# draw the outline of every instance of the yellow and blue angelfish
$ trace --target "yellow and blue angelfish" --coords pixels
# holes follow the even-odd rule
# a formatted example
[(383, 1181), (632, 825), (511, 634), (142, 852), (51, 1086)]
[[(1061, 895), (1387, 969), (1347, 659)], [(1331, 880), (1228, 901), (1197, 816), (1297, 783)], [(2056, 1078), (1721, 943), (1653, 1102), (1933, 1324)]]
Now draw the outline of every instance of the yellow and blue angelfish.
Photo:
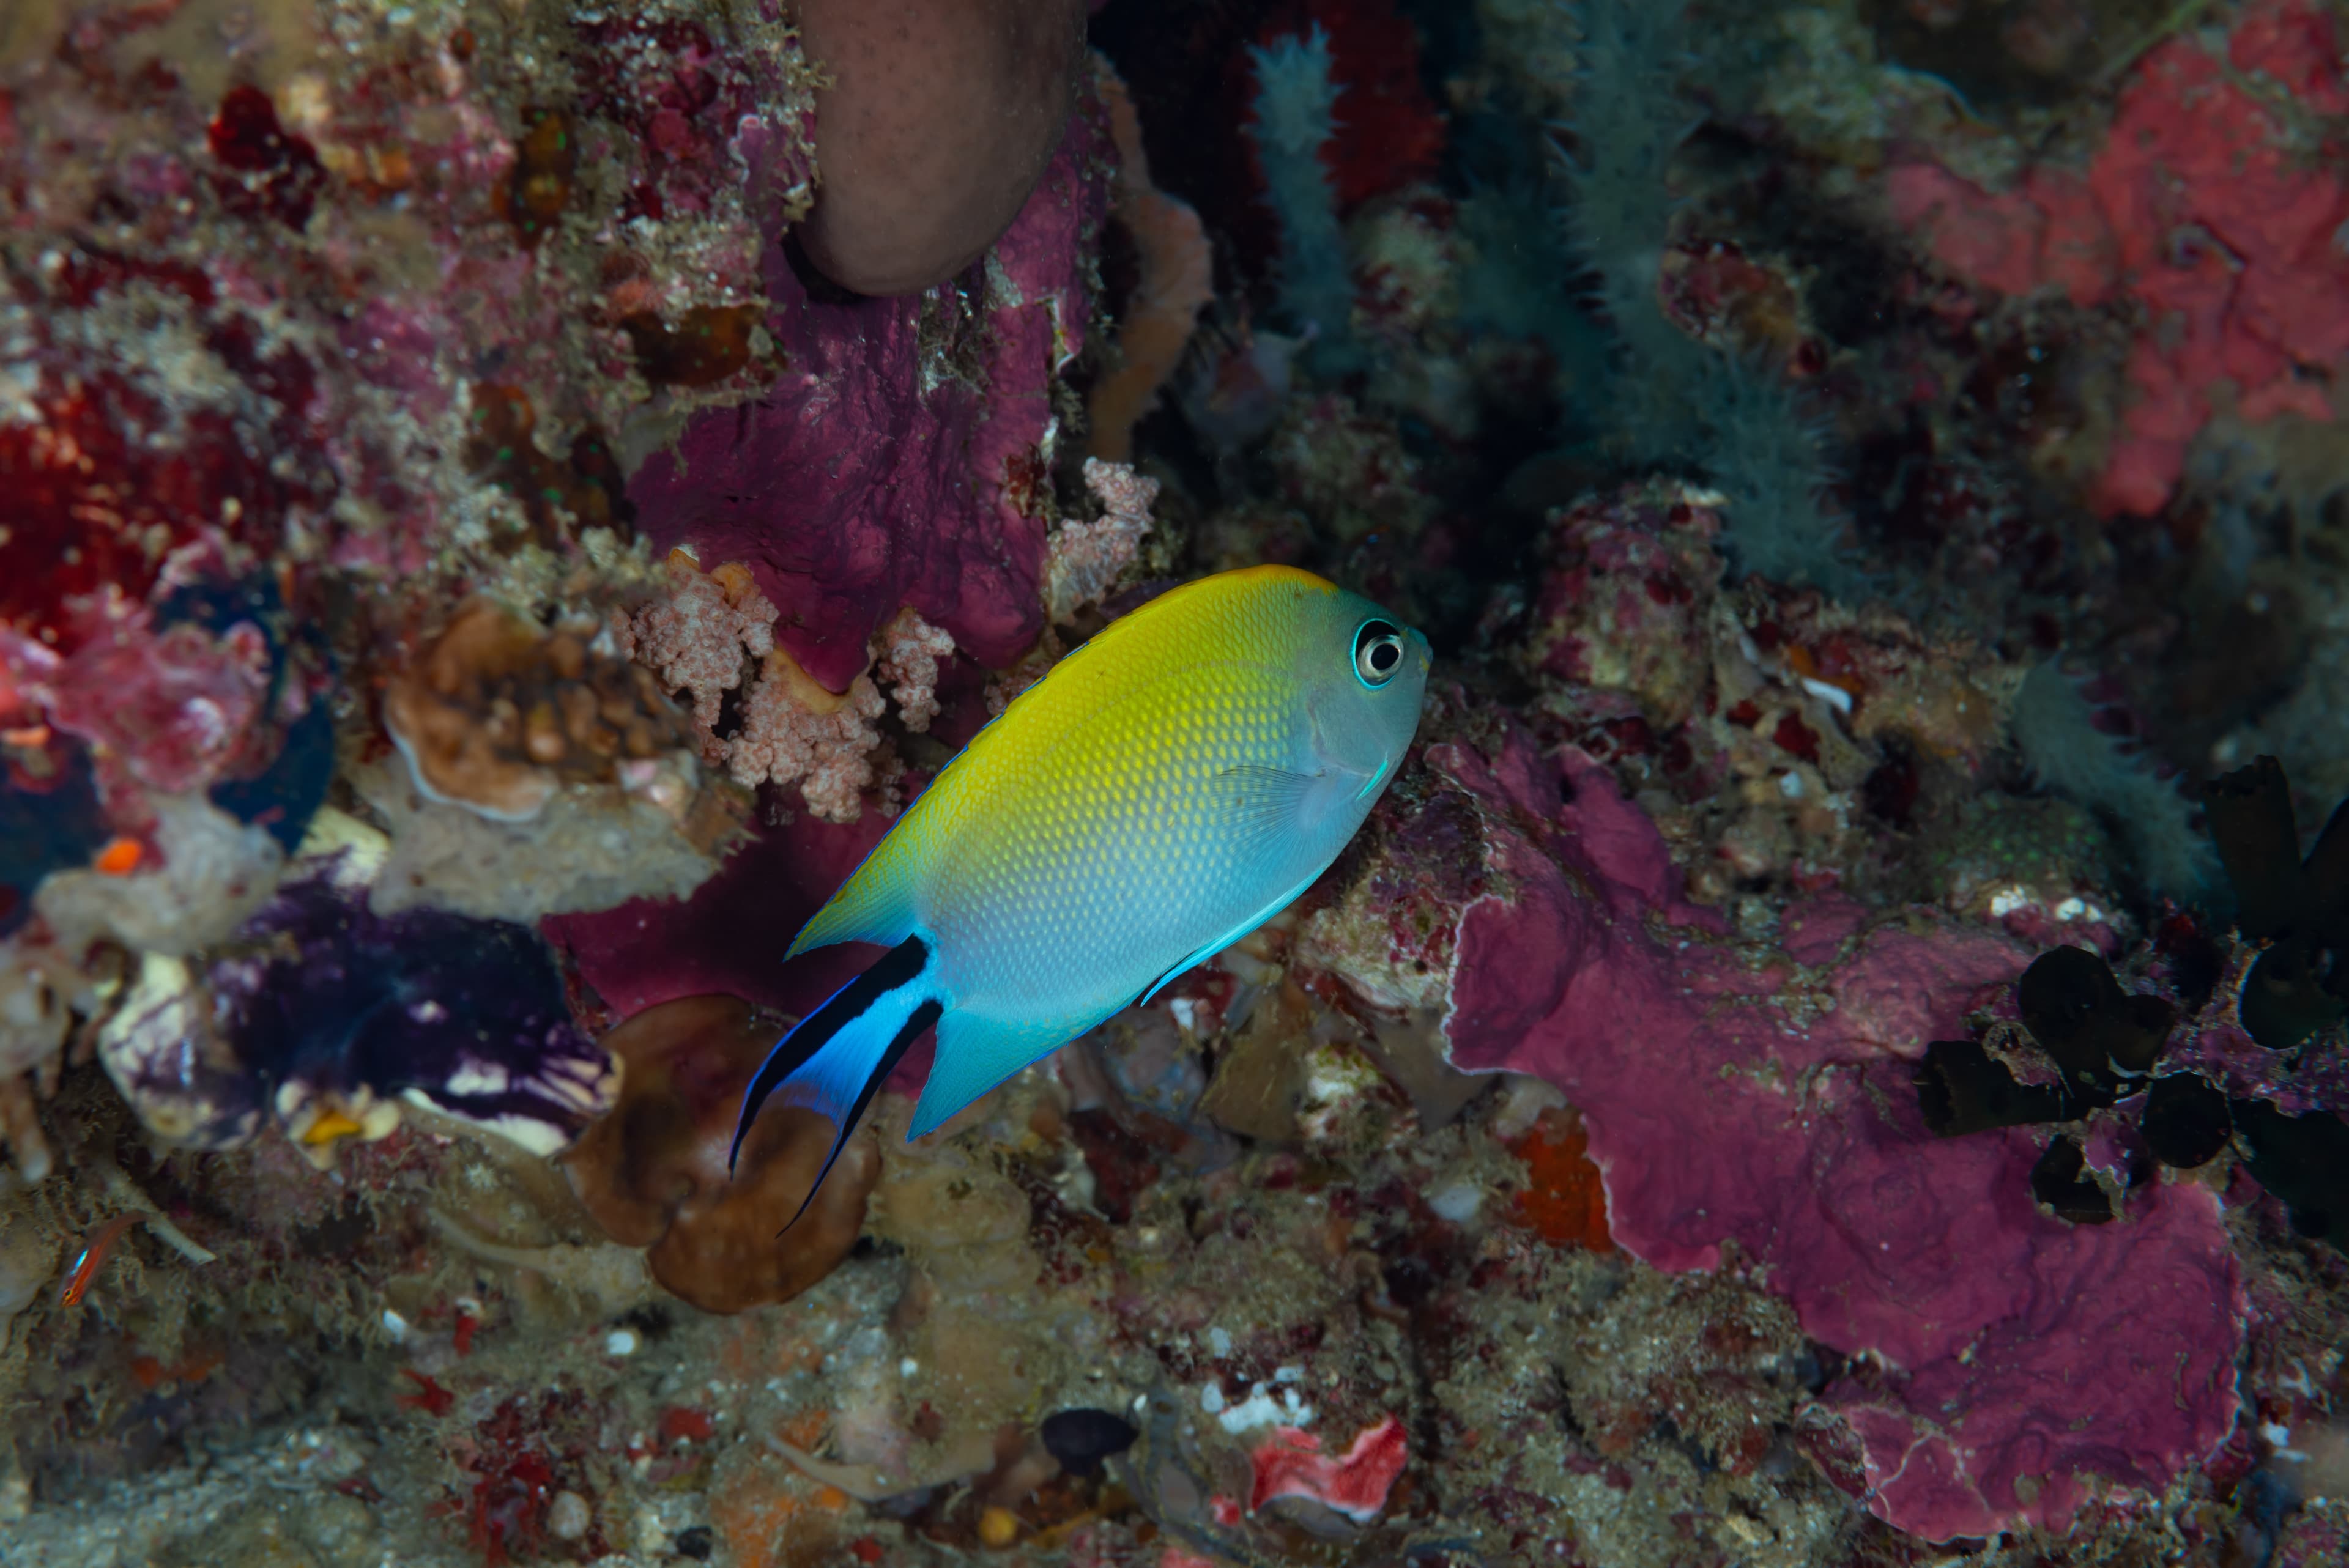
[(1425, 639), (1375, 604), (1301, 570), (1265, 566), (1220, 573), (1171, 591), (1109, 626), (1015, 701), (948, 765), (792, 942), (788, 956), (843, 941), (881, 944), (889, 952), (799, 1024), (771, 1053), (746, 1090), (733, 1150), (770, 1098), (818, 1111), (836, 1124), (833, 1158), (907, 1047), (935, 1024), (936, 1052), (907, 1136), (919, 1138), (1013, 1074), (1248, 934), (1302, 893), (1348, 843), (1395, 772), (1417, 727), (1431, 655)]

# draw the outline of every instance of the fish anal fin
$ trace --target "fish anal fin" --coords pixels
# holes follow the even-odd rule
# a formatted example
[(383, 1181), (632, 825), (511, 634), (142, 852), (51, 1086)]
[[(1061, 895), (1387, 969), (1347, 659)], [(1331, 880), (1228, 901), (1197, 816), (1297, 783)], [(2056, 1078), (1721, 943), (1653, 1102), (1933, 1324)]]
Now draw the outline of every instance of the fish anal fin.
[(939, 1020), (934, 1060), (907, 1133), (908, 1141), (926, 1135), (980, 1097), (1099, 1021), (1093, 1018), (1034, 1023), (991, 1019), (951, 1009)]

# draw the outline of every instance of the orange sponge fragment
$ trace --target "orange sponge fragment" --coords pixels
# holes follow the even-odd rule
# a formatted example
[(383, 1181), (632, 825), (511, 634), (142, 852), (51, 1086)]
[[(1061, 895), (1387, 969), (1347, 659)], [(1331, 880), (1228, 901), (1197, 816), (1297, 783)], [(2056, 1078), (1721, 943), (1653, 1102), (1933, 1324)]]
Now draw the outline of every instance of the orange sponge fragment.
[(1516, 1195), (1515, 1209), (1516, 1221), (1555, 1246), (1579, 1245), (1599, 1252), (1611, 1251), (1605, 1193), (1599, 1171), (1588, 1156), (1588, 1135), (1578, 1114), (1554, 1108), (1544, 1110), (1515, 1150), (1527, 1166), (1527, 1185)]

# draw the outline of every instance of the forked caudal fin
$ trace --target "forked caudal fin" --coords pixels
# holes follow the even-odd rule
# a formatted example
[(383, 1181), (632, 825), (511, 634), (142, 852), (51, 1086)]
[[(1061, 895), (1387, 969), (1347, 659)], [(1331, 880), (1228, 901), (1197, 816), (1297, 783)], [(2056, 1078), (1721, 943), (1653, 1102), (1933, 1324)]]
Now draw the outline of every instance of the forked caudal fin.
[(935, 990), (931, 947), (920, 936), (910, 936), (799, 1023), (775, 1047), (748, 1086), (728, 1161), (730, 1175), (750, 1127), (771, 1097), (817, 1112), (835, 1123), (834, 1140), (813, 1185), (784, 1231), (804, 1213), (874, 1095), (915, 1040), (939, 1017), (945, 1005)]

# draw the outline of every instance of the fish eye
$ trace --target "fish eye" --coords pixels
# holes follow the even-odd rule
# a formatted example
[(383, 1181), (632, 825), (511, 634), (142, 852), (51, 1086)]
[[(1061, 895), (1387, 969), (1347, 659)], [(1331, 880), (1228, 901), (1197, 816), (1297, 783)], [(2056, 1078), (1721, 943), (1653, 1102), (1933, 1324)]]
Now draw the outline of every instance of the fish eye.
[(1381, 619), (1367, 620), (1358, 630), (1354, 641), (1353, 659), (1356, 676), (1368, 687), (1374, 689), (1387, 684), (1402, 666), (1404, 655), (1403, 637), (1399, 628)]

